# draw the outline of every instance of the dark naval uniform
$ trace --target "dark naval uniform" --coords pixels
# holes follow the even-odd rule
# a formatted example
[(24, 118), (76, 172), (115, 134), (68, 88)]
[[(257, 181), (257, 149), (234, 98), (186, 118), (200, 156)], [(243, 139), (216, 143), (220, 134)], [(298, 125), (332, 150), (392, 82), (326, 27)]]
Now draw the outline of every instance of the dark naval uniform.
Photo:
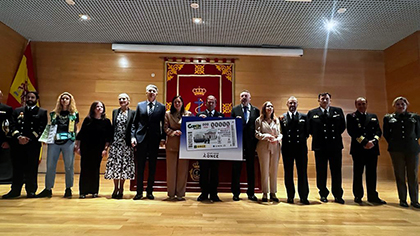
[[(363, 114), (357, 111), (347, 115), (347, 131), (351, 138), (351, 142), (350, 153), (353, 158), (353, 193), (356, 198), (362, 198), (364, 193), (362, 179), (364, 169), (366, 166), (366, 177), (367, 195), (368, 201), (378, 201), (378, 194), (376, 190), (377, 176), (377, 164), (379, 153), (379, 149), (378, 142), (382, 134), (377, 116), (375, 114), (367, 113)], [(370, 149), (365, 149), (364, 146), (371, 140), (373, 139), (374, 147)]]
[(10, 180), (12, 177), (12, 173), (10, 153), (10, 148), (6, 149), (1, 147), (1, 146), (4, 142), (6, 142), (10, 144), (10, 126), (11, 118), (13, 110), (12, 107), (8, 106), (4, 104), (0, 103), (0, 128), (1, 126), (0, 134), (0, 181), (6, 180)]
[(320, 107), (319, 107), (308, 112), (308, 127), (309, 132), (312, 136), (312, 150), (315, 150), (317, 185), (320, 196), (325, 198), (329, 195), (329, 191), (326, 186), (327, 178), (327, 167), (329, 161), (332, 184), (332, 193), (336, 199), (341, 199), (343, 194), (342, 183), (342, 153), (343, 145), (341, 136), (345, 129), (345, 118), (342, 109), (337, 107), (329, 107), (329, 112), (325, 111), (323, 112)]
[[(201, 200), (205, 200), (210, 193), (210, 199), (216, 199), (217, 195), (217, 189), (219, 182), (219, 161), (213, 160), (199, 160), (200, 170), (200, 178), (199, 182), (201, 190), (202, 196), (205, 198)], [(206, 109), (205, 111), (197, 113), (196, 116), (198, 117), (203, 114), (207, 117), (220, 117), (220, 118), (224, 117), (224, 114), (215, 110), (211, 112)]]
[(392, 159), (398, 192), (400, 201), (406, 201), (407, 195), (406, 177), (407, 175), (409, 192), (411, 203), (418, 203), (418, 168), (420, 147), (418, 141), (420, 137), (420, 116), (414, 113), (405, 112), (400, 114), (388, 114), (384, 116), (383, 134), (388, 143), (388, 150)]
[(289, 112), (283, 114), (283, 118), (280, 124), (281, 126), (281, 132), (283, 135), (282, 150), (284, 169), (284, 180), (288, 199), (293, 199), (295, 194), (294, 179), (293, 168), (294, 170), (294, 161), (296, 161), (296, 165), (298, 180), (298, 192), (301, 200), (307, 200), (309, 189), (307, 175), (308, 152), (307, 143), (307, 139), (309, 135), (308, 131), (306, 114), (295, 112), (291, 117)]
[[(48, 121), (47, 114), (47, 110), (35, 106), (31, 108), (27, 106), (15, 109), (12, 115), (11, 129), (13, 142), (12, 143), (12, 158), (13, 170), (12, 193), (20, 195), (20, 190), (25, 182), (25, 188), (29, 198), (37, 191), (37, 182), (38, 166), (41, 144), (38, 140), (45, 128)], [(21, 136), (25, 136), (30, 139), (28, 143), (24, 145), (19, 144), (18, 137)]]

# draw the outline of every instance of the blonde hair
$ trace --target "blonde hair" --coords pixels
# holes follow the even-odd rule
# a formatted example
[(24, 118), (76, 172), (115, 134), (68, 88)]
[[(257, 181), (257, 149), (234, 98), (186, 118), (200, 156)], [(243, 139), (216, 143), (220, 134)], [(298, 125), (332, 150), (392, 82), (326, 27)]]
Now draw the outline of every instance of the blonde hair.
[(65, 95), (69, 96), (70, 97), (70, 101), (69, 105), (68, 110), (70, 113), (75, 113), (77, 112), (76, 103), (74, 98), (73, 95), (68, 92), (64, 92), (58, 96), (57, 100), (56, 105), (53, 111), (54, 112), (58, 114), (62, 111), (63, 108), (61, 104), (61, 98)]
[(409, 106), (409, 102), (408, 102), (407, 98), (400, 96), (396, 98), (395, 98), (392, 103), (393, 108), (394, 107), (396, 102), (400, 100), (404, 102), (407, 106)]

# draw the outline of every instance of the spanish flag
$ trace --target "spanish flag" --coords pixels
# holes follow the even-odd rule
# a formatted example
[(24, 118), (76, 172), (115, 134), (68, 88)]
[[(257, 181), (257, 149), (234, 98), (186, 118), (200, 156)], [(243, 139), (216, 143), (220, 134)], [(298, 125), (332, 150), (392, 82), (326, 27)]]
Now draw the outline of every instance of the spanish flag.
[(14, 109), (21, 106), (25, 106), (25, 96), (28, 91), (37, 91), (37, 86), (34, 74), (32, 57), (31, 50), (31, 43), (29, 42), (26, 48), (20, 64), (13, 81), (8, 96), (7, 105), (12, 106)]
[[(28, 91), (37, 91), (37, 86), (34, 74), (32, 57), (31, 50), (31, 43), (29, 42), (26, 48), (20, 64), (13, 81), (8, 96), (7, 105), (11, 106), (14, 109), (18, 107), (25, 106), (25, 98)], [(42, 154), (42, 146), (41, 148), (39, 158), (39, 163), (41, 162)], [(39, 99), (38, 104), (39, 106)]]

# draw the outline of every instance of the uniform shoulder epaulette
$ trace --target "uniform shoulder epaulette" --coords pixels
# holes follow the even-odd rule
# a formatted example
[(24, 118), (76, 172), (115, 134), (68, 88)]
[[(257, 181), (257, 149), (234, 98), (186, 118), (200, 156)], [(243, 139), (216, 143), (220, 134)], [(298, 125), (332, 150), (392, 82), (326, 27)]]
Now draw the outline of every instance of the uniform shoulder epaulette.
[(396, 115), (392, 113), (390, 114), (386, 114), (385, 117), (390, 118), (394, 117)]

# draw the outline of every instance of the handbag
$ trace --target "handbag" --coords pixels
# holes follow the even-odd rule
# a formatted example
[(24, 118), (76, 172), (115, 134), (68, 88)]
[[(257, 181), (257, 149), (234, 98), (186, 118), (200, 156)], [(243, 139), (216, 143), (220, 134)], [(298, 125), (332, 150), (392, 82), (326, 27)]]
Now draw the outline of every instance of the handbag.
[(55, 138), (57, 131), (57, 125), (52, 125), (48, 124), (44, 130), (41, 136), (38, 140), (39, 142), (43, 142), (47, 144), (54, 144), (55, 140)]

